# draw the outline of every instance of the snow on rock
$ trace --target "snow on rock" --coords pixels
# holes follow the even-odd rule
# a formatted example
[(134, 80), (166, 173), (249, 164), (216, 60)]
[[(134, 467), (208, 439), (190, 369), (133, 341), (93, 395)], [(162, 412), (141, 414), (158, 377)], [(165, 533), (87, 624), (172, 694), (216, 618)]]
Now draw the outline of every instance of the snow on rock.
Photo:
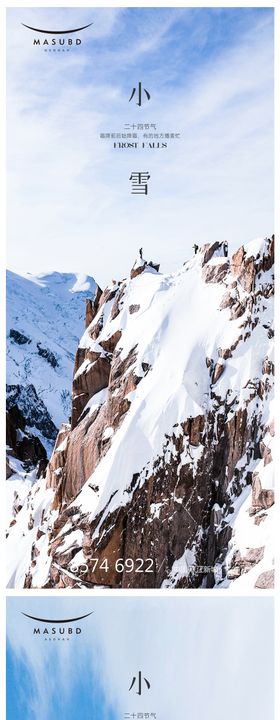
[[(47, 469), (46, 486), (54, 495), (47, 514), (51, 528), (49, 539), (50, 565), (46, 586), (61, 587), (63, 567), (70, 587), (74, 583), (69, 574), (72, 565), (87, 564), (83, 577), (88, 584), (117, 587), (232, 587), (241, 581), (251, 586), (270, 586), (272, 565), (269, 548), (274, 498), (271, 473), (273, 457), (271, 400), (273, 395), (273, 238), (247, 244), (229, 258), (222, 243), (207, 244), (176, 273), (160, 274), (158, 265), (144, 260), (141, 250), (128, 279), (111, 285), (104, 292), (97, 290), (87, 325), (77, 349), (74, 370), (71, 425), (64, 426)], [(134, 559), (133, 570), (116, 571), (117, 558)], [(147, 564), (148, 572), (136, 571), (139, 557)], [(15, 526), (10, 529), (10, 542), (15, 531)], [(104, 571), (105, 560), (110, 568)]]

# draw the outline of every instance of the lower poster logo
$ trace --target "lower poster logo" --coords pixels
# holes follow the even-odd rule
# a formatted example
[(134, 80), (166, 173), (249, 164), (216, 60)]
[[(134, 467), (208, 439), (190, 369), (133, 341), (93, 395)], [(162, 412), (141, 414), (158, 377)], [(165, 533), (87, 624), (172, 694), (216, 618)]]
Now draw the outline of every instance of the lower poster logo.
[[(33, 46), (40, 46), (44, 48), (45, 52), (50, 51), (59, 51), (67, 52), (75, 46), (78, 46), (82, 44), (82, 39), (79, 37), (67, 37), (74, 34), (80, 33), (93, 25), (92, 22), (82, 26), (70, 29), (64, 29), (60, 30), (56, 29), (52, 30), (47, 29), (37, 28), (22, 22), (21, 25), (28, 30), (32, 31), (33, 35), (33, 39), (32, 42)], [(66, 46), (62, 48), (59, 46)]]
[(80, 616), (68, 619), (49, 619), (37, 617), (23, 612), (20, 613), (25, 616), (25, 617), (36, 622), (33, 626), (33, 635), (43, 636), (46, 639), (58, 640), (63, 639), (69, 640), (71, 636), (80, 635), (82, 632), (82, 628), (76, 625), (76, 623), (88, 617), (94, 613), (92, 612)]

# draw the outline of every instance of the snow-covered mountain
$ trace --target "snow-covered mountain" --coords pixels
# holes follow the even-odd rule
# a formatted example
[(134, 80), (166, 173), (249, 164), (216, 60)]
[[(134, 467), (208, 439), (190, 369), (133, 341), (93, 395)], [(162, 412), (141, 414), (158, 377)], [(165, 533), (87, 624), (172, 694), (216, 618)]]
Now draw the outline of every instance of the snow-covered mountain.
[[(53, 273), (47, 274), (20, 276), (8, 270), (7, 275), (7, 432), (8, 454), (7, 474), (11, 479), (8, 496), (17, 489), (22, 501), (32, 480), (46, 467), (47, 457), (52, 451), (59, 427), (64, 420), (68, 420), (71, 413), (71, 388), (73, 372), (73, 364), (77, 343), (85, 324), (85, 298), (92, 298), (96, 288), (96, 284), (93, 278), (81, 275)], [(26, 485), (22, 486), (21, 479), (26, 479)], [(26, 477), (26, 470), (33, 471)]]
[[(94, 296), (96, 284), (92, 277), (54, 272), (47, 274), (20, 276), (8, 271), (7, 276), (7, 385), (26, 388), (32, 384), (39, 399), (44, 405), (50, 418), (56, 429), (60, 427), (61, 423), (71, 414), (71, 386), (73, 370), (73, 362), (77, 344), (84, 325), (85, 309), (85, 298)], [(45, 429), (45, 438), (52, 440), (56, 433), (51, 426)], [(22, 409), (24, 403), (28, 405), (22, 394)], [(40, 431), (44, 437), (44, 430), (40, 426)], [(11, 394), (15, 396), (15, 389)], [(19, 390), (17, 395), (19, 400)]]
[(273, 238), (257, 240), (242, 247), (231, 258), (225, 257), (224, 247), (218, 243), (203, 246), (177, 273), (162, 275), (159, 266), (145, 261), (140, 254), (133, 267), (129, 279), (114, 283), (103, 292), (97, 286), (94, 302), (87, 304), (87, 327), (78, 345), (74, 373), (71, 423), (62, 425), (46, 474), (31, 487), (21, 509), (13, 508), (14, 516), (9, 534), (9, 586), (48, 587), (108, 585), (114, 587), (238, 587), (271, 587), (273, 580), (271, 529), (274, 499), (272, 468), (274, 432), (272, 408), (273, 388)]

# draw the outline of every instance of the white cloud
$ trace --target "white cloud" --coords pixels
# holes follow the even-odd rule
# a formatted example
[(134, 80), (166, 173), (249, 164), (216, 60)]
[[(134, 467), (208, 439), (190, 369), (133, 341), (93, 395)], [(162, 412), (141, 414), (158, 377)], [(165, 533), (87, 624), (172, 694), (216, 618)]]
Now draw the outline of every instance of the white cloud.
[[(28, 43), (19, 23), (23, 12), (15, 8), (10, 17), (11, 28), (8, 35), (8, 146), (9, 216), (8, 265), (17, 272), (56, 270), (89, 272), (102, 286), (113, 277), (123, 277), (130, 267), (138, 247), (143, 245), (146, 254), (160, 261), (163, 271), (173, 270), (189, 256), (194, 240), (200, 243), (216, 239), (227, 239), (234, 250), (243, 241), (273, 232), (273, 50), (271, 21), (260, 21), (232, 47), (194, 71), (191, 81), (163, 89), (158, 68), (151, 63), (150, 74), (157, 79), (152, 101), (141, 115), (148, 122), (156, 122), (159, 132), (181, 132), (182, 139), (171, 141), (168, 149), (114, 151), (108, 141), (99, 139), (99, 132), (121, 132), (125, 123), (139, 121), (138, 108), (130, 103), (124, 93), (121, 73), (119, 87), (110, 72), (110, 64), (125, 69), (132, 58), (139, 57), (139, 72), (151, 49), (159, 48), (181, 9), (165, 15), (162, 26), (153, 29), (153, 15), (148, 28), (113, 56), (109, 39), (120, 29), (124, 10), (100, 9), (95, 31), (108, 39), (108, 49), (97, 61), (105, 68), (97, 74), (85, 47), (82, 53), (69, 53), (69, 59), (48, 56)], [(150, 170), (150, 191), (148, 197), (131, 196), (129, 179), (131, 170)], [(52, 11), (57, 23), (66, 21), (65, 9)], [(40, 9), (40, 22), (50, 23), (49, 9)], [(38, 9), (32, 9), (28, 23), (38, 22)], [(84, 8), (77, 16), (82, 22), (91, 20)], [(72, 9), (67, 9), (67, 21), (73, 20)], [(89, 68), (93, 78), (89, 83)]]

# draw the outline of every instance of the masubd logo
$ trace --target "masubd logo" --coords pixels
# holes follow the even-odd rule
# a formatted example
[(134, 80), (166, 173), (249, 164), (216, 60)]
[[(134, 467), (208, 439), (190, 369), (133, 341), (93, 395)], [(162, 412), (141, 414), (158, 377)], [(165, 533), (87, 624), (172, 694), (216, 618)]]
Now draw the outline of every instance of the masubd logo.
[(84, 26), (78, 28), (63, 30), (46, 30), (33, 27), (23, 23), (20, 24), (37, 35), (33, 37), (33, 45), (43, 47), (45, 51), (68, 51), (74, 47), (81, 45), (82, 41), (80, 37), (67, 37), (69, 36), (82, 31), (90, 27), (94, 23), (90, 23)]
[(82, 628), (76, 625), (77, 622), (89, 617), (93, 613), (91, 612), (85, 615), (74, 618), (66, 619), (51, 619), (41, 618), (22, 612), (21, 614), (37, 623), (33, 625), (32, 635), (43, 637), (46, 639), (58, 640), (63, 639), (69, 640), (71, 637), (79, 635), (82, 633)]

